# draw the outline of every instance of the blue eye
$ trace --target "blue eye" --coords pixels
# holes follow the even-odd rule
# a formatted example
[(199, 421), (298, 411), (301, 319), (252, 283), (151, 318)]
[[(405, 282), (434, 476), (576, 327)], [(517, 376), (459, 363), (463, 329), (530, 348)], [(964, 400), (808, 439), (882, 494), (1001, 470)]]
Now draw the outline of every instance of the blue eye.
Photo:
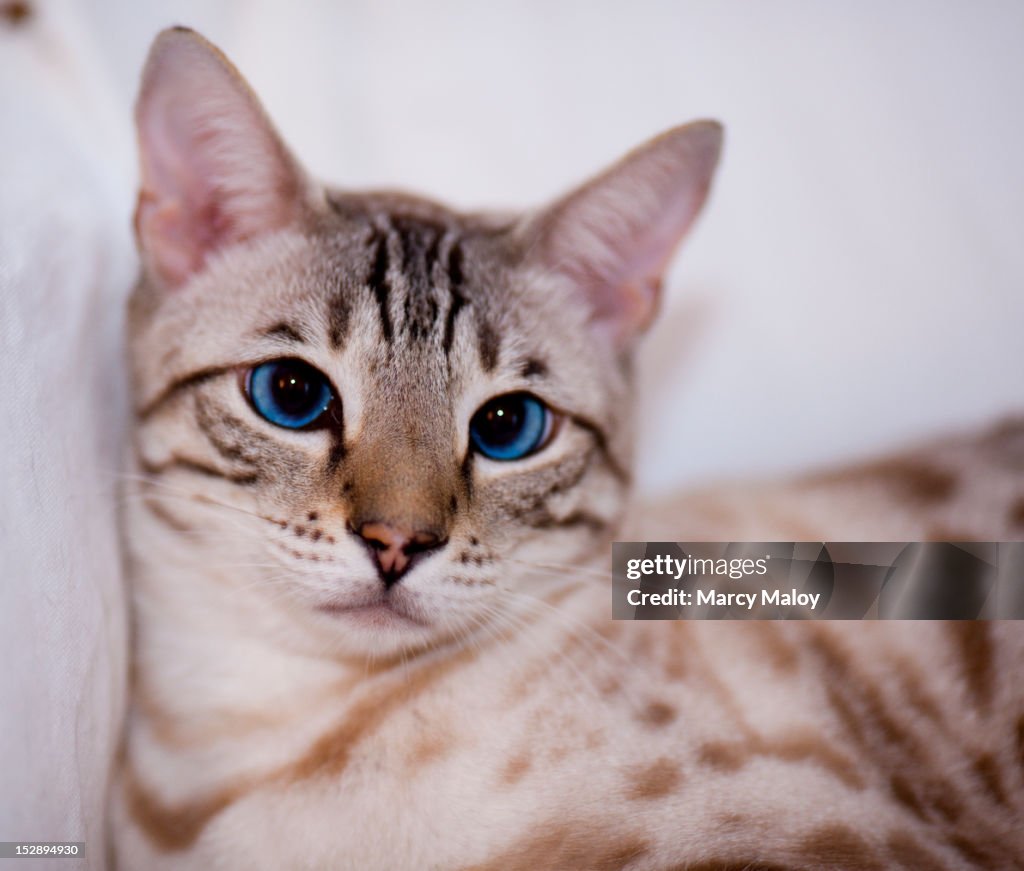
[(334, 395), (326, 376), (310, 365), (295, 359), (282, 359), (267, 362), (256, 366), (249, 373), (246, 380), (246, 392), (256, 412), (273, 424), (290, 429), (308, 428), (321, 421), (334, 399)]
[(543, 445), (551, 429), (551, 412), (539, 399), (527, 393), (513, 393), (491, 399), (477, 411), (470, 423), (470, 433), (472, 444), (480, 453), (494, 460), (508, 461), (520, 459), (536, 451)]

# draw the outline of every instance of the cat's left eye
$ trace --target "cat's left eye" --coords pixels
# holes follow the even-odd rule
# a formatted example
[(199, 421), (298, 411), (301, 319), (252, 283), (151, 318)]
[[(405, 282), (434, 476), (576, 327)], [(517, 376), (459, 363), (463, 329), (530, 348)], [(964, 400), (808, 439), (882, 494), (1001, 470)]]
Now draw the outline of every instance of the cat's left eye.
[(249, 371), (245, 383), (245, 391), (255, 411), (268, 421), (278, 426), (290, 429), (309, 429), (323, 424), (335, 396), (327, 376), (309, 364), (297, 359), (280, 359), (259, 364)]
[(545, 445), (552, 431), (553, 415), (549, 408), (540, 400), (529, 393), (519, 392), (499, 396), (487, 402), (476, 412), (470, 423), (470, 436), (473, 447), (487, 458), (502, 461), (518, 460), (535, 452)]

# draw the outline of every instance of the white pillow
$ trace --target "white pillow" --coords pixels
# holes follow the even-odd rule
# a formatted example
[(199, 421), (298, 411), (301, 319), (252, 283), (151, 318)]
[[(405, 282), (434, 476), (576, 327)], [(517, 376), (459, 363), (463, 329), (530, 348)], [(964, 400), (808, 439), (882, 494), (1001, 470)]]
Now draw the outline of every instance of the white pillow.
[(70, 840), (87, 842), (86, 862), (35, 861), (32, 867), (105, 868), (103, 818), (108, 771), (118, 738), (125, 693), (125, 607), (116, 530), (117, 478), (126, 407), (120, 312), (135, 269), (129, 223), (131, 143), (127, 117), (117, 121), (102, 80), (68, 8), (37, 7), (21, 23), (0, 23), (0, 345), (0, 719), (0, 840)]

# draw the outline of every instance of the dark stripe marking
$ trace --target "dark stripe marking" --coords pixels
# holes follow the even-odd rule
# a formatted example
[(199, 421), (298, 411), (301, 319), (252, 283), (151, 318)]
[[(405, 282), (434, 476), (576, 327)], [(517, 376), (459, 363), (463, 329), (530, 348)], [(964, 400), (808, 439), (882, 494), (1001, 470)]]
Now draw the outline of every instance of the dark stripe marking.
[(975, 704), (980, 710), (987, 710), (991, 705), (995, 686), (993, 667), (994, 651), (989, 624), (983, 621), (956, 621), (949, 624), (965, 681)]
[(736, 741), (710, 741), (700, 747), (699, 763), (720, 771), (736, 772), (758, 757), (778, 759), (787, 763), (807, 763), (828, 772), (847, 787), (854, 790), (862, 790), (865, 786), (864, 779), (858, 770), (856, 761), (834, 749), (826, 738), (810, 733), (800, 733), (777, 738), (767, 738), (756, 736)]
[(332, 350), (338, 351), (344, 342), (349, 328), (350, 314), (348, 301), (340, 287), (335, 295), (328, 301), (327, 324), (327, 335), (329, 344)]
[(569, 418), (577, 425), (589, 432), (593, 438), (606, 464), (612, 473), (621, 483), (628, 485), (631, 480), (631, 473), (619, 463), (617, 459), (611, 453), (605, 433), (599, 425), (589, 419), (577, 414), (568, 414)]
[(409, 336), (415, 340), (422, 340), (432, 334), (438, 318), (440, 307), (436, 294), (434, 275), (441, 243), (446, 233), (446, 227), (442, 224), (414, 216), (398, 215), (392, 217), (392, 223), (402, 251), (402, 270), (408, 286), (404, 306), (404, 326)]
[(474, 486), (473, 473), (473, 462), (474, 454), (471, 448), (467, 453), (460, 468), (460, 471), (466, 496), (467, 507), (472, 498)]
[(230, 461), (235, 461), (252, 462), (246, 454), (242, 448), (236, 444), (231, 444), (222, 441), (211, 431), (204, 427), (200, 421), (200, 426), (209, 443), (221, 456)]
[(142, 468), (146, 473), (154, 476), (161, 475), (173, 469), (179, 469), (196, 473), (207, 477), (224, 479), (236, 484), (245, 486), (254, 484), (259, 480), (259, 476), (256, 472), (248, 473), (237, 473), (221, 470), (202, 462), (189, 458), (174, 455), (163, 463), (153, 463), (140, 456), (139, 461)]
[(184, 533), (189, 533), (193, 531), (192, 527), (177, 518), (166, 508), (161, 504), (152, 496), (148, 496), (143, 499), (144, 507), (157, 519), (177, 532)]
[(528, 525), (534, 529), (566, 529), (584, 526), (596, 532), (600, 532), (606, 528), (609, 522), (592, 513), (584, 511), (574, 511), (564, 518), (557, 518), (550, 514), (546, 513), (539, 517), (528, 521)]
[(547, 365), (543, 362), (534, 358), (529, 358), (523, 365), (521, 369), (521, 374), (523, 378), (541, 377), (546, 376), (549, 372)]
[(874, 757), (898, 758), (919, 766), (922, 762), (922, 742), (903, 727), (889, 708), (880, 688), (862, 674), (848, 653), (825, 631), (817, 631), (811, 639), (810, 650), (817, 655), (824, 671), (829, 699), (841, 722), (854, 740)]
[[(276, 453), (279, 449), (277, 443), (262, 434), (257, 432), (232, 415), (216, 407), (203, 394), (197, 394), (195, 398), (196, 420), (198, 426), (212, 446), (225, 458), (232, 461), (242, 461), (251, 466), (259, 466), (262, 457), (253, 450), (259, 445)], [(230, 441), (226, 440), (218, 430), (228, 430), (227, 435), (232, 437)]]
[(637, 770), (628, 772), (627, 795), (629, 799), (646, 801), (663, 797), (678, 789), (683, 780), (678, 763), (666, 757), (662, 757)]
[(1024, 772), (1024, 714), (1018, 718), (1016, 725), (1016, 744), (1017, 762), (1023, 774)]
[(837, 868), (858, 869), (858, 871), (886, 871), (888, 865), (872, 848), (864, 838), (850, 827), (840, 824), (828, 824), (819, 828), (804, 838), (800, 845), (801, 859), (814, 868)]
[(1024, 497), (1019, 497), (1010, 508), (1007, 521), (1011, 527), (1020, 528), (1024, 529)]
[(464, 256), (463, 251), (460, 243), (457, 241), (452, 244), (448, 253), (447, 264), (447, 271), (449, 279), (449, 286), (453, 294), (462, 287), (464, 280), (464, 268), (463, 270)]
[(912, 785), (901, 775), (895, 774), (890, 777), (889, 789), (893, 799), (898, 803), (909, 810), (912, 814), (922, 820), (927, 821), (929, 816), (917, 795)]
[(998, 869), (1008, 868), (1008, 866), (999, 862), (995, 854), (988, 847), (970, 839), (966, 836), (961, 834), (955, 834), (947, 838), (947, 843), (969, 862), (973, 865), (981, 868)]
[(443, 350), (446, 356), (450, 354), (453, 345), (454, 339), (456, 320), (460, 311), (467, 303), (466, 297), (453, 288), (451, 292), (451, 297), (446, 317), (445, 328), (442, 343)]
[(304, 343), (305, 339), (300, 330), (296, 327), (287, 323), (281, 322), (263, 331), (262, 335), (269, 338), (276, 338), (295, 343)]
[(375, 297), (379, 308), (382, 332), (385, 341), (390, 343), (392, 339), (392, 327), (389, 309), (389, 300), (391, 288), (388, 276), (389, 265), (388, 236), (385, 232), (377, 231), (372, 238), (375, 248), (373, 263), (370, 275), (368, 279), (368, 284)]
[(979, 782), (994, 802), (1001, 805), (1008, 806), (1009, 800), (1003, 784), (1002, 774), (999, 764), (992, 755), (987, 753), (979, 756), (973, 763), (973, 771)]
[(341, 433), (334, 431), (332, 434), (332, 442), (326, 463), (326, 470), (328, 475), (333, 475), (340, 466), (346, 455), (346, 449), (343, 437)]
[(500, 337), (487, 320), (479, 318), (477, 328), (477, 333), (480, 359), (483, 369), (488, 372), (492, 372), (497, 365), (500, 351)]
[(135, 411), (139, 421), (144, 421), (148, 418), (180, 391), (194, 387), (233, 370), (236, 366), (217, 366), (186, 374), (174, 380), (145, 405)]

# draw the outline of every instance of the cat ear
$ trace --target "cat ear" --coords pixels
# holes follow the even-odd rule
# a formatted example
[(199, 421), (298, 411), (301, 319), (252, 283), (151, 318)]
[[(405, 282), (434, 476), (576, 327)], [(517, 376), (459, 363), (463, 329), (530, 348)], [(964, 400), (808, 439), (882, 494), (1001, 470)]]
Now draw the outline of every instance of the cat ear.
[(657, 310), (663, 273), (675, 249), (698, 214), (706, 198), (722, 145), (722, 127), (715, 121), (699, 121), (667, 131), (625, 156), (615, 165), (534, 217), (528, 232), (533, 256), (544, 269), (564, 275), (583, 291), (591, 308), (594, 327), (609, 336), (618, 348), (623, 348), (649, 324)]
[(145, 262), (166, 286), (179, 286), (200, 270), (212, 252), (277, 229), (299, 220), (311, 189), (305, 175), (278, 136), (254, 93), (230, 62), (216, 47), (188, 28), (173, 28), (159, 33), (149, 53), (135, 110), (141, 162), (141, 184), (135, 219), (136, 232)]

